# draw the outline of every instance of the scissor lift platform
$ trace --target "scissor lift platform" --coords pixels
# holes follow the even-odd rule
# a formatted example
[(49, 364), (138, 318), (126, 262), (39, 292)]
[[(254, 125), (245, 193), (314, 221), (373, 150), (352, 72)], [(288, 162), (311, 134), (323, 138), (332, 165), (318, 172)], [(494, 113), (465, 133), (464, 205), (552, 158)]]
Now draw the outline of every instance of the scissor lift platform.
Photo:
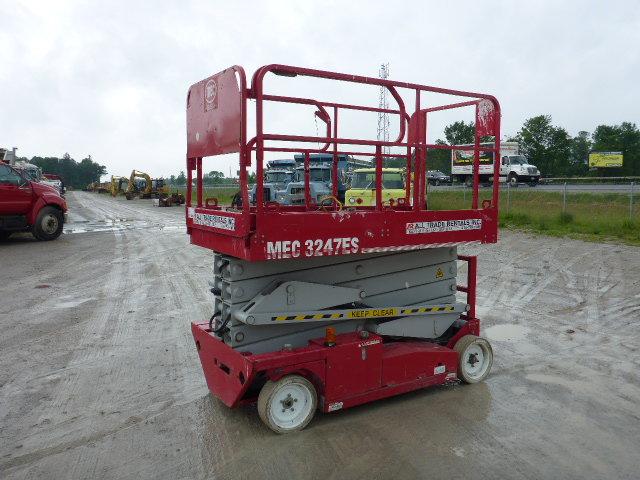
[[(426, 386), (461, 380), (472, 383), (484, 379), (492, 366), (492, 350), (487, 341), (479, 337), (479, 321), (476, 317), (476, 257), (457, 256), (458, 246), (498, 241), (498, 165), (495, 161), (491, 197), (480, 201), (478, 174), (481, 154), (498, 156), (500, 139), (500, 108), (493, 96), (283, 65), (270, 65), (257, 69), (248, 87), (244, 70), (237, 65), (192, 85), (187, 96), (187, 187), (186, 224), (192, 243), (215, 251), (213, 280), (214, 312), (209, 322), (195, 322), (192, 329), (210, 391), (230, 407), (257, 400), (260, 417), (278, 434), (298, 430), (306, 426), (318, 405), (326, 413)], [(472, 150), (474, 178), (470, 209), (429, 210), (425, 181), (430, 150), (443, 149)], [(264, 80), (274, 75), (294, 81), (310, 78), (385, 89), (397, 105), (391, 109), (267, 93)], [(276, 152), (304, 158), (304, 204), (283, 205), (265, 200), (263, 180), (265, 156)], [(375, 206), (347, 208), (338, 201), (339, 157), (370, 156), (375, 167)], [(459, 108), (474, 109), (476, 142), (472, 147), (428, 143), (427, 126), (430, 113)], [(226, 154), (238, 155), (239, 191), (231, 205), (221, 205), (216, 197), (205, 197), (203, 158)], [(390, 115), (398, 119), (398, 137), (387, 142), (341, 133), (337, 125), (344, 111)], [(322, 134), (271, 133), (265, 105), (313, 108), (315, 121), (323, 124)], [(406, 163), (404, 197), (383, 203), (382, 166), (388, 157), (403, 158)], [(321, 199), (310, 196), (310, 168), (314, 154), (331, 154), (331, 195)], [(423, 93), (462, 97), (461, 101), (437, 106), (423, 104)], [(468, 263), (467, 285), (456, 285), (457, 259)], [(252, 167), (256, 175), (255, 202), (249, 202), (249, 178)], [(481, 146), (480, 141), (488, 136), (495, 139), (492, 147)], [(407, 109), (407, 91), (413, 99), (413, 108)], [(249, 136), (248, 118), (256, 119)], [(467, 294), (462, 302), (455, 292)]]

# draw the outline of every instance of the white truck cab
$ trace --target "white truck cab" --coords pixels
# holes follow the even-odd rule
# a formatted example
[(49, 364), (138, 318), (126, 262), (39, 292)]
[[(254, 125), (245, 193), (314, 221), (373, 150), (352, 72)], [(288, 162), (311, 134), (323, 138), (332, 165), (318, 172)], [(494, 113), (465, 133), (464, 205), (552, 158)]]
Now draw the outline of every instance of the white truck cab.
[[(526, 183), (532, 186), (537, 185), (540, 177), (540, 172), (536, 166), (529, 164), (526, 158), (519, 154), (519, 147), (517, 142), (500, 142), (500, 165), (499, 172), (500, 182), (509, 182), (513, 187), (520, 183)], [(451, 168), (453, 180), (471, 187), (473, 183), (473, 165), (474, 151), (470, 150), (452, 150), (451, 155), (452, 161)], [(492, 152), (481, 152), (479, 162), (479, 179), (481, 184), (490, 184), (493, 180), (493, 166), (494, 160)], [(488, 148), (492, 147), (494, 143), (480, 143), (481, 147)], [(473, 147), (473, 143), (460, 146)]]
[(521, 182), (526, 183), (531, 186), (535, 186), (539, 183), (540, 173), (536, 166), (529, 164), (527, 160), (524, 156), (515, 154), (517, 155), (506, 155), (502, 156), (500, 166), (500, 177), (501, 181), (505, 181), (514, 186)]

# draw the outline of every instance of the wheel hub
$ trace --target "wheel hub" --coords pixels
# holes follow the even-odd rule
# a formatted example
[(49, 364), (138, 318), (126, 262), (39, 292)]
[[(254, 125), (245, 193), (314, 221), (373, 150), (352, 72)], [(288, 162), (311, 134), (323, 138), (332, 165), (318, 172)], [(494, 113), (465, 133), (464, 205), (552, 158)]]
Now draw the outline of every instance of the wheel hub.
[(468, 363), (473, 367), (475, 366), (475, 364), (479, 362), (478, 355), (477, 353), (473, 353), (469, 355), (468, 359)]
[(56, 217), (52, 215), (47, 215), (44, 219), (42, 223), (43, 229), (47, 234), (52, 234), (57, 230), (58, 226), (58, 221)]
[(286, 412), (285, 411), (290, 409), (292, 411), (296, 410), (293, 407), (295, 402), (299, 401), (298, 400), (297, 398), (294, 398), (289, 394), (288, 393), (286, 398), (280, 401), (283, 407), (282, 412)]

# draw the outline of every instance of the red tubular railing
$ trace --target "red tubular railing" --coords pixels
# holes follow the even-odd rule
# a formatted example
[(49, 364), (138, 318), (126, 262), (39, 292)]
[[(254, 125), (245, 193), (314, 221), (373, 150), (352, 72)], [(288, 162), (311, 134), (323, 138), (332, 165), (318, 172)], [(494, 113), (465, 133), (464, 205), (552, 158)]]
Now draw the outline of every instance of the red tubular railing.
[[(446, 89), (384, 79), (345, 74), (284, 65), (266, 65), (256, 71), (251, 80), (251, 86), (247, 88), (244, 70), (237, 66), (232, 67), (236, 73), (240, 90), (241, 116), (239, 149), (240, 159), (240, 176), (239, 181), (246, 226), (250, 225), (248, 214), (257, 213), (257, 223), (265, 210), (264, 185), (264, 152), (279, 152), (302, 153), (304, 157), (304, 179), (305, 191), (304, 206), (295, 206), (309, 210), (317, 209), (317, 199), (311, 198), (309, 172), (310, 153), (326, 153), (330, 147), (333, 158), (331, 171), (333, 180), (331, 189), (334, 197), (338, 196), (338, 154), (375, 156), (376, 194), (377, 210), (382, 209), (382, 166), (384, 157), (404, 155), (382, 153), (383, 147), (400, 147), (406, 150), (406, 171), (405, 204), (393, 208), (421, 211), (426, 208), (426, 189), (427, 153), (428, 149), (473, 150), (474, 156), (472, 172), (473, 184), (472, 209), (479, 209), (480, 153), (490, 151), (494, 154), (493, 187), (491, 207), (498, 208), (499, 183), (500, 107), (495, 97), (478, 93)], [(386, 88), (396, 103), (398, 108), (381, 108), (270, 94), (264, 92), (264, 80), (267, 73), (291, 77), (304, 76)], [(324, 136), (285, 135), (265, 132), (264, 105), (266, 101), (313, 106), (318, 110), (313, 114), (326, 124)], [(473, 146), (440, 145), (427, 143), (428, 113), (466, 107), (476, 107), (476, 132)], [(399, 121), (398, 137), (393, 141), (339, 137), (338, 120), (340, 110), (350, 110), (398, 115)], [(187, 158), (187, 201), (190, 208), (192, 194), (193, 170), (196, 170), (197, 194), (197, 206), (203, 206), (202, 157)], [(482, 129), (484, 136), (488, 130), (496, 136), (493, 148), (482, 147), (480, 143), (482, 139), (478, 119), (479, 103), (488, 101), (492, 104), (491, 118), (492, 127)], [(427, 92), (472, 98), (472, 99), (441, 106), (421, 107), (421, 92)], [(251, 164), (253, 151), (256, 159), (256, 207), (251, 207), (248, 191), (248, 168)], [(255, 99), (255, 137), (247, 142), (246, 134), (247, 104), (249, 99)], [(407, 89), (415, 92), (415, 111), (410, 118), (398, 89)], [(308, 144), (302, 147), (267, 145), (268, 142), (295, 142)], [(375, 153), (359, 147), (340, 149), (340, 144), (375, 148)], [(407, 205), (412, 197), (413, 206)], [(321, 143), (314, 149), (313, 143)]]
[(466, 302), (469, 306), (469, 310), (465, 315), (467, 320), (472, 320), (476, 318), (476, 301), (477, 279), (477, 256), (472, 256), (458, 255), (458, 259), (462, 261), (466, 261), (468, 266), (467, 277), (467, 286), (457, 285), (457, 291), (466, 293)]

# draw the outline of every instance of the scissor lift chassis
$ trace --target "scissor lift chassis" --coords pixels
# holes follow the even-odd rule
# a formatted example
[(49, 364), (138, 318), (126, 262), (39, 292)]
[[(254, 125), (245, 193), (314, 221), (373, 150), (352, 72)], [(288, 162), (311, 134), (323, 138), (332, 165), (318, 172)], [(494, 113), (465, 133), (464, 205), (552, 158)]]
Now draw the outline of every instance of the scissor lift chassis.
[[(187, 165), (186, 224), (191, 243), (214, 250), (214, 271), (210, 286), (215, 301), (211, 321), (191, 324), (209, 390), (230, 407), (257, 400), (260, 417), (274, 431), (283, 433), (304, 428), (317, 408), (327, 413), (427, 386), (462, 380), (471, 383), (485, 379), (494, 358), (489, 342), (479, 337), (479, 321), (476, 317), (476, 258), (456, 254), (459, 245), (497, 242), (499, 189), (500, 105), (491, 95), (436, 88), (417, 84), (282, 65), (267, 65), (255, 71), (249, 86), (244, 70), (237, 65), (192, 85), (187, 96)], [(473, 184), (470, 208), (441, 211), (428, 209), (426, 181), (428, 151), (445, 149), (473, 151)], [(390, 109), (266, 93), (265, 78), (269, 75), (293, 78), (309, 78), (386, 89), (396, 105)], [(280, 205), (265, 198), (263, 173), (266, 152), (304, 156), (304, 202), (299, 205)], [(375, 206), (344, 209), (338, 198), (338, 156), (373, 156), (375, 167)], [(434, 112), (468, 107), (474, 110), (475, 140), (474, 146), (429, 144), (427, 132), (428, 118)], [(239, 190), (231, 207), (220, 206), (216, 198), (204, 198), (204, 157), (235, 153), (239, 156)], [(267, 103), (315, 109), (314, 118), (326, 127), (314, 136), (271, 132), (264, 115)], [(389, 115), (398, 118), (399, 132), (394, 141), (363, 138), (339, 132), (338, 119), (345, 111)], [(383, 167), (385, 156), (406, 159), (404, 197), (383, 203)], [(311, 195), (310, 161), (313, 154), (331, 155), (332, 196), (317, 200)], [(490, 198), (479, 198), (480, 154), (493, 156), (494, 180)], [(445, 105), (422, 105), (424, 93), (463, 97), (462, 101)], [(459, 286), (456, 281), (459, 260), (467, 263), (467, 283)], [(255, 202), (249, 201), (250, 166), (255, 165)], [(253, 109), (256, 136), (248, 138), (247, 110)], [(481, 146), (482, 137), (494, 137), (493, 147)], [(413, 111), (409, 111), (405, 92), (415, 102)]]
[[(209, 389), (229, 407), (255, 402), (259, 391), (267, 381), (275, 382), (288, 375), (296, 374), (311, 380), (319, 396), (319, 408), (326, 413), (432, 385), (457, 381), (459, 353), (454, 350), (457, 341), (465, 335), (478, 335), (479, 323), (475, 316), (475, 291), (476, 257), (457, 257), (454, 246), (410, 252), (267, 262), (249, 262), (219, 254), (215, 256), (212, 289), (215, 296), (214, 322), (193, 323), (192, 330)], [(467, 286), (456, 285), (457, 259), (468, 261)], [(314, 289), (339, 289), (335, 296), (309, 295), (304, 286)], [(338, 332), (334, 346), (325, 345), (324, 332), (329, 325)], [(466, 302), (456, 302), (456, 291), (467, 292)], [(353, 302), (345, 302), (344, 294), (352, 290), (357, 294)], [(269, 301), (265, 309), (256, 308), (265, 298)]]

